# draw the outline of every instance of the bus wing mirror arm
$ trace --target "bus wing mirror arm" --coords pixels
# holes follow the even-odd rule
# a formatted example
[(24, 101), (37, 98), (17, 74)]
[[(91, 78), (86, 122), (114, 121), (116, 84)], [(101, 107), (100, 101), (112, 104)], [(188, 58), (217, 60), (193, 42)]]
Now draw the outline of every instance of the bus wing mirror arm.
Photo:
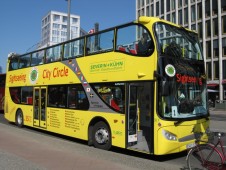
[(163, 79), (163, 76), (161, 75), (156, 71), (154, 71), (154, 77), (158, 79), (158, 78)]

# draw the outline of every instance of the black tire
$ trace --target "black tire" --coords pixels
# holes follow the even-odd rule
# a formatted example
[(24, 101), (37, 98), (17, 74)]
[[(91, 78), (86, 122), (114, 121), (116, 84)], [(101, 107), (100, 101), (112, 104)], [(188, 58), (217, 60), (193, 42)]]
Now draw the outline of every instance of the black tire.
[(16, 125), (21, 128), (21, 126), (22, 128), (24, 124), (23, 113), (21, 110), (18, 110), (16, 114), (15, 121)]
[(105, 150), (109, 150), (110, 149), (112, 145), (111, 138), (111, 132), (109, 128), (106, 124), (107, 123), (105, 123), (101, 121), (101, 122), (96, 123), (93, 128), (92, 135), (92, 140), (95, 147), (101, 149)]
[[(223, 163), (223, 161), (221, 156), (217, 151), (213, 150), (213, 148), (209, 145), (198, 145), (200, 146), (191, 149), (188, 154), (187, 159), (187, 165), (190, 170), (200, 170), (217, 169), (221, 167)], [(208, 157), (208, 161), (207, 159)]]

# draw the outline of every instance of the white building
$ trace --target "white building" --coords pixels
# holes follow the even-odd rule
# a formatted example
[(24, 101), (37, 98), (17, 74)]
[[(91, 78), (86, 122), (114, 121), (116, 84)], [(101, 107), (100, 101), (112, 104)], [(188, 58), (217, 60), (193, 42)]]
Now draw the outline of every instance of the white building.
[(220, 100), (226, 100), (226, 0), (136, 0), (136, 18), (143, 15), (148, 16), (156, 16), (183, 26), (193, 30), (197, 31), (199, 35), (201, 44), (203, 48), (203, 53), (205, 58), (206, 66), (206, 72), (208, 84), (209, 98), (215, 100), (218, 96)]
[[(47, 15), (43, 17), (42, 21), (41, 36), (41, 46), (38, 48), (42, 48), (44, 47), (53, 45), (67, 40), (67, 22), (68, 14), (66, 13), (58, 12), (54, 11), (50, 11)], [(70, 39), (76, 38), (80, 36), (80, 16), (76, 15), (70, 14)]]

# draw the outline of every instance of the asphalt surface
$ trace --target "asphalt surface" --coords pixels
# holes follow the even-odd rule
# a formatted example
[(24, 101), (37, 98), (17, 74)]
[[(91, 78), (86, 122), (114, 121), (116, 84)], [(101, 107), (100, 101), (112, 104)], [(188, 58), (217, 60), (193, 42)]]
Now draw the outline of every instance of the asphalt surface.
[(47, 136), (42, 133), (36, 133), (33, 131), (28, 131), (24, 129), (18, 128), (14, 126), (7, 125), (0, 123), (0, 170), (69, 170), (88, 170), (92, 169), (105, 170), (163, 170), (180, 170), (182, 165), (176, 165), (168, 163), (147, 159), (137, 157), (120, 153), (109, 151), (105, 151), (91, 147), (90, 147), (85, 144), (80, 144), (72, 141), (68, 141), (61, 138)]
[(225, 125), (226, 117), (226, 110), (219, 110), (212, 108), (210, 111), (210, 127), (211, 131), (217, 131), (226, 132), (226, 123)]
[[(140, 169), (159, 170), (179, 170), (186, 169), (179, 164), (173, 164), (169, 162), (162, 162), (151, 160), (147, 160), (140, 158), (138, 161), (130, 157), (131, 163), (129, 166), (123, 159), (129, 155), (125, 155), (108, 151), (103, 151), (95, 148), (89, 147), (86, 144), (82, 145), (82, 149), (79, 149), (78, 144), (73, 142), (69, 142), (61, 139), (49, 137), (42, 134), (35, 133), (31, 131), (26, 131), (15, 126), (11, 126), (0, 123), (0, 170), (56, 170), (60, 169), (67, 170), (86, 170), (93, 169), (106, 170), (104, 169), (113, 170), (136, 170)], [(218, 131), (226, 131), (225, 124), (224, 120), (226, 120), (226, 110), (219, 110), (211, 109), (210, 112), (210, 116), (211, 122), (210, 126), (211, 130)], [(113, 161), (107, 158), (109, 154), (114, 157)]]

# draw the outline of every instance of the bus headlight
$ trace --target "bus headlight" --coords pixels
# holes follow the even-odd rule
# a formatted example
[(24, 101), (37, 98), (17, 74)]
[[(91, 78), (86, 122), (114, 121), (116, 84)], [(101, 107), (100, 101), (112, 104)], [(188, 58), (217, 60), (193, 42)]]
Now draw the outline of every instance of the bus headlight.
[(170, 132), (163, 129), (162, 131), (163, 135), (167, 140), (171, 140), (176, 141), (177, 139), (176, 135)]

